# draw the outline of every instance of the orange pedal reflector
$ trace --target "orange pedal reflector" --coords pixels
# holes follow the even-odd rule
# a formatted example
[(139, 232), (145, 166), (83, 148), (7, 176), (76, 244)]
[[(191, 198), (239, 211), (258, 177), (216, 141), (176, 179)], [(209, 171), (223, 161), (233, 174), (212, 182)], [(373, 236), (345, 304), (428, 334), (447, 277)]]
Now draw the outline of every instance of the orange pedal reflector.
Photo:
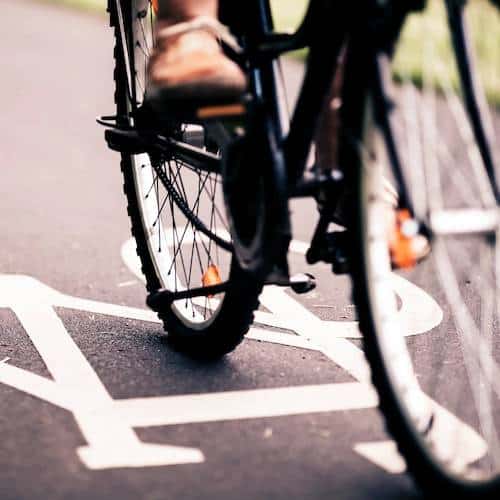
[(158, 15), (159, 11), (159, 0), (152, 0), (152, 8), (155, 15)]
[(417, 257), (413, 249), (413, 237), (403, 234), (402, 227), (405, 222), (412, 219), (410, 212), (406, 209), (396, 211), (396, 217), (395, 226), (389, 238), (389, 246), (391, 257), (391, 261), (394, 267), (399, 268), (410, 268), (414, 267), (417, 261)]
[(235, 116), (239, 116), (243, 115), (246, 111), (245, 105), (238, 103), (234, 104), (224, 105), (217, 105), (204, 107), (198, 109), (196, 114), (198, 119), (211, 119), (228, 117)]
[[(202, 277), (202, 284), (206, 287), (216, 285), (222, 283), (222, 280), (217, 266), (213, 265), (210, 265), (205, 272)], [(208, 295), (208, 297), (213, 297), (213, 295)]]

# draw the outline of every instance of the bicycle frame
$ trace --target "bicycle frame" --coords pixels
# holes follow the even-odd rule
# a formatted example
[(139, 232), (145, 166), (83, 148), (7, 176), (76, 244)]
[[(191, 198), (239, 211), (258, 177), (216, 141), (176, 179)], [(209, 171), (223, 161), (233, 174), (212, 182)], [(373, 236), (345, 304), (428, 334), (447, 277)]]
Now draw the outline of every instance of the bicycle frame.
[[(257, 275), (267, 275), (270, 265), (279, 268), (277, 281), (288, 283), (286, 257), (291, 234), (287, 200), (292, 197), (309, 197), (322, 198), (321, 213), (310, 248), (325, 246), (324, 238), (341, 184), (333, 172), (327, 172), (305, 175), (306, 166), (320, 114), (331, 86), (340, 53), (350, 36), (349, 47), (356, 47), (353, 76), (346, 85), (349, 95), (343, 107), (341, 119), (349, 133), (363, 125), (358, 119), (363, 114), (358, 111), (359, 99), (367, 89), (372, 74), (373, 47), (367, 47), (365, 35), (369, 36), (378, 30), (365, 31), (377, 14), (394, 5), (390, 1), (382, 6), (373, 0), (359, 0), (347, 6), (340, 0), (311, 0), (303, 20), (296, 32), (291, 34), (274, 32), (270, 4), (270, 0), (252, 0), (236, 5), (228, 0), (220, 0), (220, 17), (240, 39), (244, 49), (240, 62), (249, 76), (249, 92), (251, 96), (247, 114), (247, 136), (250, 140), (259, 135), (258, 149), (262, 146), (262, 156), (253, 159), (261, 169), (257, 175), (265, 177), (266, 214), (270, 214), (265, 225), (265, 236), (256, 234), (249, 244), (242, 244), (234, 228), (233, 240), (238, 240), (236, 255), (245, 269)], [(129, 123), (130, 129), (106, 130), (106, 139), (110, 148), (134, 154), (148, 152), (164, 156), (173, 155), (199, 167), (200, 171), (223, 172), (225, 166), (221, 157), (168, 136), (164, 137), (154, 132), (149, 133), (147, 110), (143, 121), (142, 111), (132, 98), (132, 115), (139, 124), (139, 132)], [(286, 123), (279, 92), (277, 60), (284, 52), (309, 47), (309, 52), (305, 76), (290, 124)], [(340, 141), (339, 164), (348, 166), (350, 172), (359, 166), (359, 150), (343, 137)], [(226, 156), (237, 155), (226, 164), (238, 165), (238, 152), (229, 151), (234, 146), (230, 144)], [(124, 51), (133, 52), (127, 39), (120, 44)], [(115, 0), (119, 12), (121, 0)], [(396, 10), (402, 12), (407, 10), (401, 6)], [(259, 251), (265, 248), (265, 258)], [(406, 201), (404, 192), (400, 199)], [(223, 175), (227, 180), (232, 175)]]
[[(340, 0), (311, 0), (303, 20), (296, 32), (291, 34), (279, 33), (274, 31), (269, 0), (252, 0), (237, 4), (228, 0), (220, 0), (221, 18), (243, 42), (244, 52), (241, 62), (249, 72), (250, 94), (256, 98), (267, 116), (271, 117), (275, 135), (279, 140), (278, 146), (284, 155), (290, 196), (308, 196), (316, 194), (319, 180), (300, 186), (319, 116), (335, 70), (338, 57), (347, 37), (364, 26), (362, 15), (369, 19), (368, 11), (374, 0), (361, 0), (348, 7)], [(161, 151), (170, 150), (203, 169), (203, 164), (209, 165), (210, 171), (221, 171), (222, 167), (216, 157), (203, 149), (178, 141), (149, 137), (146, 149), (142, 140), (122, 130), (120, 138), (110, 130), (106, 137), (111, 148), (116, 150), (155, 149)], [(277, 59), (284, 53), (306, 47), (310, 48), (304, 80), (292, 118), (288, 127), (279, 97)], [(112, 127), (112, 117), (104, 117), (99, 123)], [(132, 48), (128, 46), (128, 40), (124, 40), (122, 47), (130, 52)], [(420, 3), (426, 0), (414, 0), (407, 4)], [(116, 6), (120, 13), (119, 1)], [(410, 10), (412, 6), (404, 9)]]
[[(385, 92), (384, 58), (390, 57), (392, 45), (409, 11), (423, 8), (427, 0), (409, 0), (403, 3), (389, 1), (382, 3), (371, 0), (360, 0), (346, 6), (341, 0), (311, 0), (303, 20), (296, 32), (290, 34), (274, 32), (270, 0), (250, 0), (237, 4), (229, 0), (220, 0), (220, 17), (242, 41), (244, 52), (240, 61), (249, 74), (250, 93), (263, 111), (277, 144), (271, 159), (273, 166), (281, 163), (282, 177), (287, 179), (288, 197), (317, 196), (324, 186), (335, 189), (336, 180), (327, 174), (305, 178), (306, 165), (320, 113), (337, 67), (337, 59), (348, 38), (350, 66), (350, 81), (344, 85), (344, 101), (349, 103), (342, 111), (343, 128), (350, 132), (361, 127), (357, 105), (359, 98), (368, 88), (372, 91), (377, 119), (384, 134), (398, 187), (400, 204), (413, 212), (413, 203), (406, 188), (408, 184), (403, 177), (401, 163), (391, 142), (394, 126), (390, 118), (390, 97)], [(188, 163), (210, 172), (222, 172), (222, 160), (216, 155), (181, 141), (154, 135), (147, 138), (147, 146), (144, 150), (144, 138), (122, 130), (119, 135), (110, 130), (105, 138), (112, 149), (140, 152), (153, 149), (161, 153), (170, 151)], [(306, 72), (291, 122), (287, 124), (280, 95), (277, 60), (283, 53), (309, 47)], [(477, 97), (470, 92), (466, 99), (473, 119), (475, 133), (488, 167), (492, 165), (487, 139), (477, 117)], [(359, 151), (343, 137), (340, 143), (339, 164), (349, 166), (349, 170), (359, 168)], [(464, 46), (463, 33), (455, 29), (451, 25), (455, 44), (459, 49)], [(327, 213), (319, 223), (316, 234), (324, 233), (329, 222)], [(447, 7), (451, 15), (454, 7), (462, 1), (447, 0)], [(387, 8), (391, 10), (391, 16), (377, 18), (378, 14)], [(492, 184), (496, 186), (492, 168), (488, 168)], [(423, 214), (416, 214), (420, 220), (424, 220)], [(457, 50), (459, 54), (466, 54), (464, 50)]]
[[(340, 3), (327, 0), (312, 0), (302, 23), (296, 32), (292, 34), (276, 33), (273, 28), (269, 0), (257, 0), (243, 4), (244, 14), (240, 13), (242, 6), (238, 5), (238, 15), (231, 16), (230, 2), (222, 2), (221, 17), (243, 38), (250, 68), (252, 91), (266, 106), (266, 111), (272, 116), (277, 128), (277, 136), (281, 137), (290, 189), (294, 187), (303, 174), (319, 115), (335, 69), (337, 60), (347, 33), (347, 10), (339, 7)], [(307, 69), (296, 107), (287, 133), (287, 124), (283, 123), (284, 114), (280, 107), (277, 88), (276, 59), (285, 52), (300, 49), (309, 46)], [(246, 19), (242, 26), (241, 19)]]
[[(250, 93), (258, 99), (272, 119), (276, 135), (280, 140), (284, 153), (290, 189), (292, 193), (303, 174), (319, 115), (335, 69), (336, 62), (347, 33), (347, 20), (346, 9), (338, 9), (340, 3), (327, 0), (311, 0), (303, 22), (295, 33), (291, 34), (278, 33), (274, 32), (269, 0), (257, 0), (237, 5), (237, 13), (235, 3), (221, 0), (221, 20), (231, 26), (232, 30), (243, 39), (245, 46), (245, 59), (244, 63), (248, 65), (250, 78)], [(284, 53), (306, 47), (310, 49), (305, 77), (289, 128), (284, 118), (283, 104), (279, 99), (277, 58)], [(179, 142), (168, 144), (177, 153), (199, 165), (206, 156), (207, 163), (215, 167), (213, 155)], [(301, 189), (301, 194), (308, 190)]]

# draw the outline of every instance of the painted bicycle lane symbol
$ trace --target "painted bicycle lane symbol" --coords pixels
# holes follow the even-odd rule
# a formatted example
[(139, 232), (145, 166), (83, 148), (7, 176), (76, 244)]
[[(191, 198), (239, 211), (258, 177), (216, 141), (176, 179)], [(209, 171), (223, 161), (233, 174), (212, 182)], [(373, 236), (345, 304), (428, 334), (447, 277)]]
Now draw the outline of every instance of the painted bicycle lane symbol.
[[(133, 428), (271, 417), (372, 408), (377, 407), (377, 397), (369, 382), (369, 370), (362, 351), (348, 340), (360, 336), (355, 322), (322, 321), (278, 287), (266, 287), (260, 300), (269, 312), (257, 311), (256, 322), (263, 327), (252, 327), (246, 338), (319, 351), (358, 380), (353, 382), (189, 395), (124, 399), (113, 399), (56, 314), (55, 308), (67, 308), (100, 314), (149, 322), (159, 322), (151, 311), (78, 298), (63, 294), (28, 276), (14, 275), (0, 275), (0, 307), (12, 309), (47, 366), (53, 381), (5, 362), (0, 362), (0, 382), (53, 404), (72, 413), (87, 444), (75, 450), (83, 464), (93, 470), (127, 467), (145, 467), (204, 462), (204, 455), (201, 449), (141, 442)], [(418, 334), (430, 330), (442, 321), (442, 312), (432, 298), (410, 283), (399, 278), (395, 282), (395, 288), (403, 303), (400, 313), (408, 318), (409, 334)], [(391, 441), (354, 444), (354, 451), (391, 473), (403, 472), (405, 466)], [(131, 243), (126, 244), (122, 253), (131, 270), (138, 264), (127, 257)], [(279, 327), (294, 333), (284, 333), (268, 330), (265, 326)], [(461, 424), (465, 433), (474, 432), (467, 425)], [(471, 460), (477, 459), (477, 451), (471, 450)]]

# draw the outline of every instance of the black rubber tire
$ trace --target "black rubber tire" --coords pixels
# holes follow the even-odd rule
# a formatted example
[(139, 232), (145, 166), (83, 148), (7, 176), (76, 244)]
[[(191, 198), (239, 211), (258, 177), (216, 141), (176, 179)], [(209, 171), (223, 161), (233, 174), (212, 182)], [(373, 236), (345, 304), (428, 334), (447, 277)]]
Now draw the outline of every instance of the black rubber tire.
[[(167, 308), (159, 313), (169, 340), (174, 348), (196, 358), (216, 358), (232, 351), (240, 344), (253, 321), (253, 311), (259, 307), (258, 298), (262, 289), (262, 283), (252, 278), (240, 269), (235, 258), (232, 258), (229, 278), (232, 287), (224, 294), (221, 305), (207, 327), (194, 329), (180, 319), (171, 308)], [(158, 290), (161, 286), (148, 246), (138, 201), (138, 196), (134, 179), (132, 157), (127, 154), (122, 154), (121, 169), (124, 179), (124, 191), (128, 204), (127, 210), (131, 221), (131, 231), (137, 245), (137, 252), (142, 265), (142, 271), (146, 279), (146, 287), (149, 292)], [(115, 83), (115, 101), (117, 109), (117, 116), (125, 116), (129, 113), (125, 65), (119, 31), (116, 21), (114, 2), (110, 0), (108, 9), (110, 13), (111, 25), (114, 29), (115, 37), (114, 57), (115, 61), (114, 79)], [(130, 10), (131, 2), (124, 1), (122, 6), (124, 14), (126, 36), (132, 38), (132, 24), (126, 20), (131, 19)], [(132, 57), (129, 59), (133, 75), (134, 70)]]
[[(468, 500), (477, 499), (500, 499), (500, 476), (484, 483), (461, 480), (446, 473), (423, 446), (414, 425), (406, 416), (406, 411), (400, 404), (398, 393), (390, 376), (385, 356), (380, 343), (375, 319), (376, 313), (370, 299), (370, 273), (367, 262), (368, 237), (366, 228), (367, 208), (366, 199), (363, 195), (365, 179), (363, 165), (364, 158), (371, 159), (371, 131), (378, 126), (375, 122), (381, 120), (380, 111), (383, 106), (376, 102), (380, 95), (377, 90), (365, 88), (357, 82), (361, 80), (373, 82), (376, 78), (357, 66), (346, 71), (345, 90), (349, 95), (344, 101), (344, 115), (356, 147), (350, 148), (347, 154), (355, 174), (353, 181), (356, 188), (355, 198), (357, 202), (353, 244), (357, 251), (353, 253), (352, 279), (354, 304), (356, 305), (360, 329), (363, 334), (364, 353), (370, 365), (372, 381), (379, 396), (379, 408), (384, 417), (387, 432), (394, 438), (400, 453), (405, 459), (408, 472), (427, 498), (448, 498)], [(399, 147), (397, 138), (393, 137), (394, 144)], [(386, 95), (392, 95), (388, 88)]]
[[(365, 207), (360, 204), (357, 215), (354, 245), (359, 250), (356, 254), (352, 272), (353, 296), (357, 310), (360, 329), (363, 335), (364, 352), (371, 369), (372, 382), (379, 396), (379, 409), (383, 415), (387, 431), (394, 439), (400, 453), (406, 461), (407, 471), (415, 481), (427, 498), (450, 498), (463, 500), (482, 499), (498, 500), (500, 493), (500, 480), (495, 480), (488, 484), (473, 484), (456, 480), (445, 474), (420, 444), (414, 427), (409, 423), (399, 402), (398, 397), (390, 378), (378, 338), (377, 330), (374, 320), (367, 279), (368, 274), (365, 268), (366, 247), (365, 232), (363, 228)], [(360, 192), (362, 185), (362, 180), (359, 178), (357, 199), (361, 200)]]

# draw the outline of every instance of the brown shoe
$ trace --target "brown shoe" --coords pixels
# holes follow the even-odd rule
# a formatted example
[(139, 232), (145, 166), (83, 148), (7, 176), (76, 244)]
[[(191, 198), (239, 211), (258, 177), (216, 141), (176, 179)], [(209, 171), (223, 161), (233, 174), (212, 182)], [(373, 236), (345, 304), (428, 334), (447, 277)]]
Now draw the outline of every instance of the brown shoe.
[(246, 78), (239, 66), (226, 56), (222, 50), (218, 38), (235, 43), (229, 37), (227, 30), (213, 18), (197, 18), (191, 21), (172, 25), (165, 21), (158, 21), (156, 34), (157, 44), (150, 59), (148, 68), (149, 80), (147, 99), (155, 108), (170, 109), (183, 107), (198, 113), (202, 109), (215, 105), (223, 114), (229, 110), (223, 106), (229, 105), (235, 111), (234, 104), (241, 100), (247, 86)]

